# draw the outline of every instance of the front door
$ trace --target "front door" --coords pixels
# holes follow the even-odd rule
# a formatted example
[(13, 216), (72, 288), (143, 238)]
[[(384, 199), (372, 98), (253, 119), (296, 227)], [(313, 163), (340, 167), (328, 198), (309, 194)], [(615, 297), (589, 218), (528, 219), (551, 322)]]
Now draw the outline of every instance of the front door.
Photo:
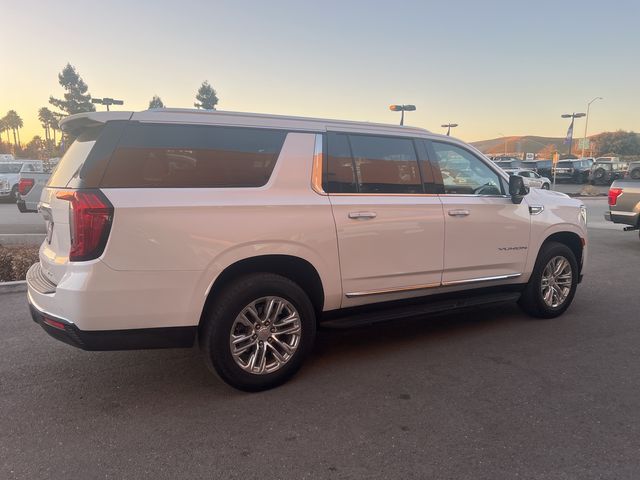
[(514, 204), (506, 193), (506, 181), (488, 163), (462, 145), (441, 141), (432, 141), (430, 151), (433, 167), (441, 173), (445, 192), (440, 197), (443, 205), (445, 224), (445, 238), (443, 284), (450, 285), (516, 278), (522, 274), (527, 259), (530, 233), (530, 215), (527, 203)]

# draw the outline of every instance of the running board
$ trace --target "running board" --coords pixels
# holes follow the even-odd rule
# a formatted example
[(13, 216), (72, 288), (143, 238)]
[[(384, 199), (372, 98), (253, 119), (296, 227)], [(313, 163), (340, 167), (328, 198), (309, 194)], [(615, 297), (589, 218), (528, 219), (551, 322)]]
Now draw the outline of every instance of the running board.
[(450, 298), (446, 300), (431, 301), (427, 298), (424, 303), (375, 309), (375, 304), (371, 305), (372, 310), (348, 314), (320, 322), (320, 326), (331, 328), (350, 328), (399, 319), (468, 308), (515, 301), (521, 296), (520, 292), (503, 292), (456, 298)]

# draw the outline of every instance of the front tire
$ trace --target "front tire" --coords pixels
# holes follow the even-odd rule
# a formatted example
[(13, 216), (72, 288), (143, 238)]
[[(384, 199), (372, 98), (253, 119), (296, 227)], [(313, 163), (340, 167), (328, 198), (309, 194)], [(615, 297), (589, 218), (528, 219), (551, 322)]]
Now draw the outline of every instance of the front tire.
[(554, 318), (565, 312), (572, 302), (577, 288), (579, 273), (578, 263), (572, 250), (565, 245), (557, 242), (544, 243), (539, 253), (533, 273), (518, 302), (523, 311), (534, 317), (541, 318)]
[(298, 370), (313, 347), (316, 330), (316, 321), (314, 308), (305, 292), (294, 282), (282, 276), (268, 273), (258, 273), (240, 277), (230, 284), (214, 298), (212, 307), (204, 320), (199, 340), (208, 367), (215, 372), (228, 384), (240, 390), (249, 391), (260, 391), (275, 387), (289, 380)]
[(12, 203), (16, 203), (19, 197), (18, 188), (17, 184), (16, 186), (15, 184), (11, 191), (10, 198), (10, 202)]
[(547, 190), (551, 189), (550, 188), (550, 185), (548, 183), (544, 183), (542, 186), (542, 189)]

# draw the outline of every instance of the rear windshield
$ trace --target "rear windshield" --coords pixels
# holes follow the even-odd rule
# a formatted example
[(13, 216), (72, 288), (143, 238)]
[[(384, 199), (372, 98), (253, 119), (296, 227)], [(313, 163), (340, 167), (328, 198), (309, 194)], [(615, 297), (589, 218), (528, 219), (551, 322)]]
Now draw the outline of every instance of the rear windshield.
[(149, 187), (176, 188), (256, 187), (265, 185), (269, 179), (286, 136), (286, 131), (250, 128), (193, 125), (133, 124), (128, 126), (110, 160), (101, 182), (101, 188), (145, 188)]
[(62, 158), (49, 179), (47, 186), (61, 188), (66, 187), (70, 181), (79, 174), (81, 168), (88, 156), (102, 130), (102, 127), (85, 129), (72, 144)]
[(19, 173), (22, 166), (22, 164), (4, 164), (0, 163), (0, 174), (17, 173)]

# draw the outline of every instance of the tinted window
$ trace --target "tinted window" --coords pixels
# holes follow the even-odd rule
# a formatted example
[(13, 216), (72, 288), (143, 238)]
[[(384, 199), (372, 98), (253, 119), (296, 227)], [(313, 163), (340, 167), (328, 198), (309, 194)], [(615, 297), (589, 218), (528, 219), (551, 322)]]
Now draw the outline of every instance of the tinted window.
[(358, 181), (359, 193), (422, 193), (423, 189), (415, 150), (413, 144), (413, 140), (409, 138), (397, 138), (377, 136), (357, 135), (349, 135)]
[(344, 134), (332, 133), (328, 133), (327, 137), (328, 141), (328, 150), (324, 189), (326, 192), (337, 193), (353, 193), (357, 192), (357, 185), (354, 167), (350, 149), (348, 136)]
[(185, 125), (133, 124), (126, 129), (108, 165), (101, 183), (101, 187), (163, 187), (168, 188), (185, 187), (257, 187), (267, 184), (286, 136), (285, 132), (273, 130), (229, 127)]
[(66, 187), (71, 179), (77, 176), (84, 163), (95, 144), (102, 131), (102, 127), (85, 129), (71, 145), (58, 164), (56, 168), (53, 172), (47, 184), (48, 186), (57, 187)]
[(432, 142), (433, 148), (435, 152), (436, 160), (442, 174), (445, 194), (503, 195), (500, 176), (477, 157), (470, 152), (455, 145), (438, 142)]

